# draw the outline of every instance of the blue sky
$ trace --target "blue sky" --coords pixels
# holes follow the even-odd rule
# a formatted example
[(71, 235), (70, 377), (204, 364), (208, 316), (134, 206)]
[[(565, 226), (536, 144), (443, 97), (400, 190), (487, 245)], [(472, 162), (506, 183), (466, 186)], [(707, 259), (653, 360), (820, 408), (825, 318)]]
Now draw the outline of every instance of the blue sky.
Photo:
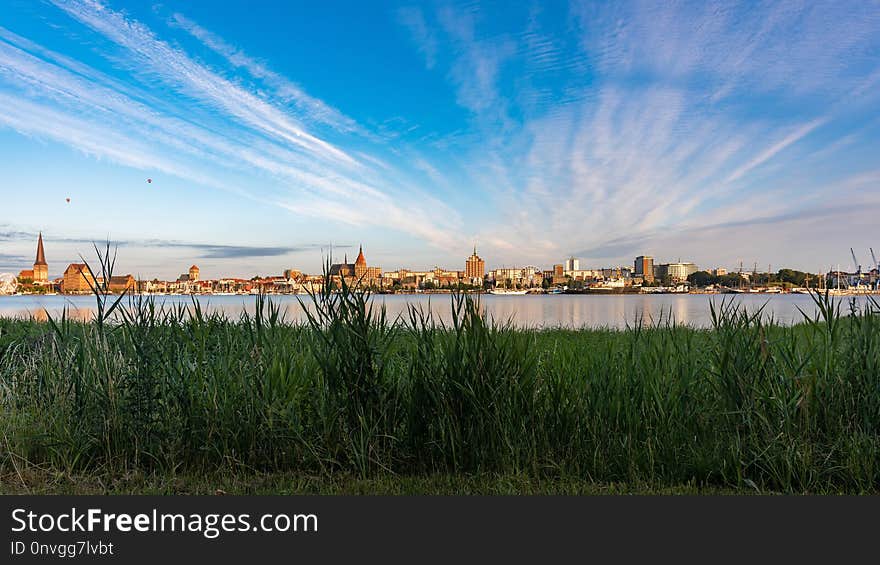
[(693, 260), (701, 266), (772, 265), (818, 270), (849, 263), (850, 246), (867, 266), (869, 245), (880, 251), (880, 5), (876, 2), (656, 3), (520, 2), (180, 2), (176, 3), (6, 0), (0, 8), (0, 271), (17, 271), (32, 262), (35, 232), (43, 230), (52, 275), (107, 236), (120, 243), (120, 270), (146, 276), (174, 276), (196, 262), (207, 277), (280, 273), (285, 267), (319, 271), (322, 252), (353, 253), (362, 242), (369, 262), (386, 268), (461, 267), (474, 242), (490, 266), (556, 263), (573, 254), (587, 266), (630, 264), (635, 254), (653, 254), (657, 261)]

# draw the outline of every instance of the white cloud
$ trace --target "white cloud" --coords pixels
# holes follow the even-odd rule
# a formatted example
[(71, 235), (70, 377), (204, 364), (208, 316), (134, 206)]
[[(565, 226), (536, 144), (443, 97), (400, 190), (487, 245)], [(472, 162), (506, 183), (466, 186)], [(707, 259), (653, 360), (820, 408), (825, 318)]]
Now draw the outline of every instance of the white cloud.
[(55, 4), (71, 16), (100, 33), (126, 50), (132, 71), (151, 74), (185, 95), (216, 108), (267, 136), (293, 144), (314, 157), (348, 166), (356, 165), (355, 161), (341, 149), (306, 132), (297, 121), (255, 94), (246, 90), (191, 59), (188, 55), (156, 37), (154, 33), (141, 24), (107, 8), (95, 0), (58, 0)]
[(419, 51), (425, 59), (425, 64), (426, 68), (431, 69), (436, 65), (436, 61), (438, 49), (438, 41), (434, 32), (429, 27), (425, 20), (423, 12), (419, 7), (412, 6), (409, 6), (398, 9), (398, 19), (408, 30)]
[(819, 127), (828, 121), (824, 118), (820, 118), (814, 120), (799, 127), (779, 141), (766, 149), (738, 168), (726, 178), (726, 182), (732, 182), (741, 178), (757, 167), (761, 165), (791, 145), (802, 139), (818, 127)]
[(451, 242), (438, 226), (457, 226), (457, 214), (435, 199), (419, 199), (422, 193), (410, 184), (388, 184), (389, 165), (360, 149), (351, 155), (307, 133), (284, 110), (191, 59), (187, 54), (157, 39), (149, 29), (93, 2), (64, 3), (65, 10), (125, 48), (121, 56), (112, 61), (142, 80), (138, 66), (146, 66), (152, 75), (192, 99), (169, 104), (157, 95), (148, 80), (141, 90), (34, 44), (0, 28), (0, 90), (6, 103), (0, 114), (0, 123), (27, 135), (65, 143), (89, 155), (123, 165), (170, 174), (208, 186), (234, 191), (245, 197), (335, 222), (384, 227), (421, 237), (443, 249)]
[(261, 80), (273, 90), (274, 95), (284, 102), (293, 102), (308, 120), (329, 125), (343, 132), (365, 133), (363, 129), (352, 119), (344, 115), (339, 111), (307, 93), (297, 84), (271, 70), (264, 64), (249, 56), (242, 50), (228, 43), (221, 38), (180, 14), (175, 12), (171, 19), (171, 24), (184, 30), (206, 46), (226, 59), (233, 67), (244, 69), (253, 77)]

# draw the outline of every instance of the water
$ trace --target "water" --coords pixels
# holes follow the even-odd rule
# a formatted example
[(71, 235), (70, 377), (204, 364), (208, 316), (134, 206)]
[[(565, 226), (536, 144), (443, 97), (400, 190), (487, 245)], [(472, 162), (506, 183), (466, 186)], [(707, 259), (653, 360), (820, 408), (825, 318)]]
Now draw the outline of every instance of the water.
[[(649, 295), (543, 295), (511, 296), (481, 295), (480, 300), (487, 312), (496, 319), (510, 319), (519, 327), (603, 327), (622, 328), (642, 317), (645, 321), (672, 318), (677, 322), (701, 327), (710, 326), (710, 301), (733, 300), (753, 312), (764, 305), (764, 313), (782, 323), (789, 324), (803, 319), (798, 307), (809, 313), (816, 312), (811, 296), (797, 294), (723, 295), (653, 294)], [(95, 299), (90, 296), (0, 296), (0, 317), (24, 317), (32, 315), (37, 319), (46, 320), (46, 311), (57, 316), (66, 305), (71, 316), (86, 320), (94, 313)], [(451, 297), (441, 294), (420, 295), (376, 295), (374, 300), (385, 304), (390, 318), (405, 313), (408, 304), (430, 307), (436, 318), (449, 322)], [(194, 296), (205, 310), (220, 311), (237, 318), (243, 310), (254, 312), (255, 300), (252, 296), (215, 296)], [(288, 319), (303, 319), (303, 313), (296, 296), (280, 295), (271, 298), (286, 311)], [(192, 296), (157, 296), (156, 301), (167, 305), (191, 304)], [(839, 298), (842, 312), (848, 312), (848, 297)], [(857, 304), (864, 304), (866, 298), (858, 297)], [(310, 299), (306, 296), (300, 296), (307, 303)]]

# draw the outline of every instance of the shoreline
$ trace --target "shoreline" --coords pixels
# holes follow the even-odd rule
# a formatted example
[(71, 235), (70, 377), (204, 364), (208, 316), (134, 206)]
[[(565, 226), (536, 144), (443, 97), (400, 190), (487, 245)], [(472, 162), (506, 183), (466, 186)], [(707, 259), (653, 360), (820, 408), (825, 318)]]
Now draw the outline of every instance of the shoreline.
[[(604, 296), (689, 295), (743, 295), (747, 296), (804, 295), (814, 294), (813, 292), (797, 291), (715, 291), (695, 290), (684, 292), (671, 290), (663, 291), (628, 290), (595, 288), (580, 290), (565, 290), (561, 292), (496, 293), (486, 292), (437, 290), (414, 292), (395, 292), (369, 291), (372, 296), (384, 296), (453, 295), (457, 294), (483, 296), (525, 297), (532, 296), (576, 296), (580, 295)], [(126, 296), (135, 297), (256, 297), (261, 295), (253, 293), (209, 293), (125, 293)], [(0, 295), (0, 298), (25, 297), (91, 297), (95, 295), (88, 293), (17, 293), (6, 295)], [(846, 296), (880, 296), (880, 290), (864, 291), (835, 291), (829, 291), (829, 295), (837, 297)], [(308, 297), (306, 292), (263, 293), (262, 296), (271, 297), (297, 296)], [(107, 296), (119, 296), (123, 293), (107, 293)], [(822, 295), (826, 292), (822, 290), (818, 293)]]

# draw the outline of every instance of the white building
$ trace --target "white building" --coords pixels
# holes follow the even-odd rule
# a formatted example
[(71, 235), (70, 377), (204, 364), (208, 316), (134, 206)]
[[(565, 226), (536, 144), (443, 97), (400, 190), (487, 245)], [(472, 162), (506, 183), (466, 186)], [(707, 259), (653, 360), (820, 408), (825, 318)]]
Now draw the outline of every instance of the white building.
[(695, 273), (698, 269), (695, 264), (688, 262), (684, 262), (682, 263), (670, 263), (667, 267), (667, 273), (673, 281), (685, 281), (689, 275)]

